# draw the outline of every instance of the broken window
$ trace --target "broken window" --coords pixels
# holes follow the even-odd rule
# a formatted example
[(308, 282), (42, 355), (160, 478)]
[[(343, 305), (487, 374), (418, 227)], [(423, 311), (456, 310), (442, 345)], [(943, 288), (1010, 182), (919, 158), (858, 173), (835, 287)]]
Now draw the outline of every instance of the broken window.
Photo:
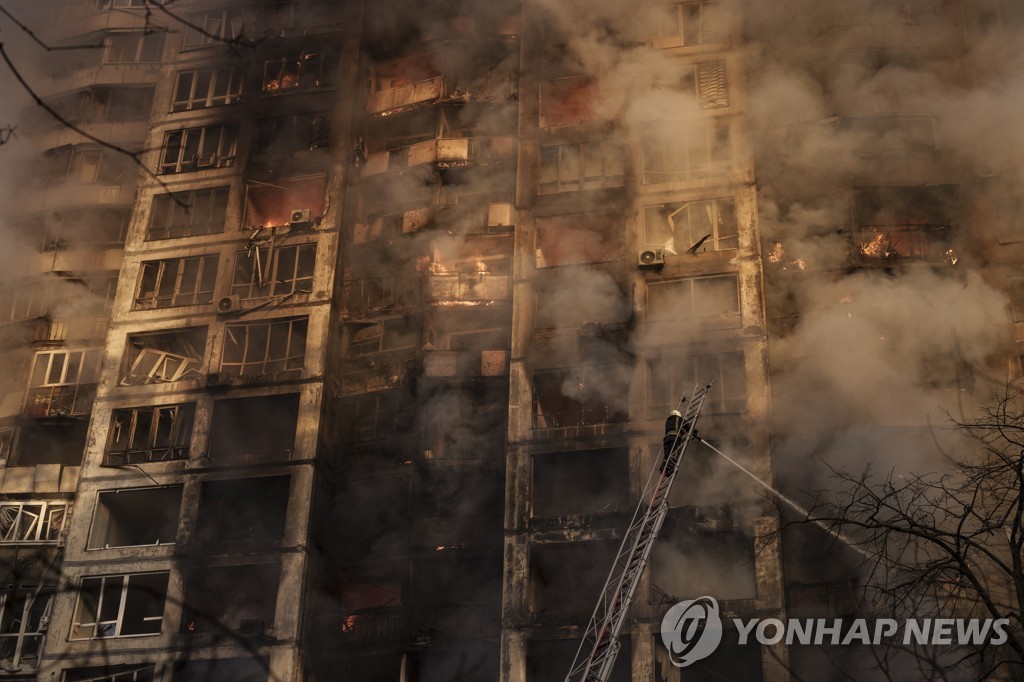
[(711, 385), (704, 403), (705, 410), (710, 413), (730, 413), (741, 412), (746, 409), (746, 381), (743, 352), (736, 352), (680, 358), (659, 358), (650, 362), (650, 391), (649, 414), (653, 418), (668, 414), (672, 409), (678, 409), (680, 395), (691, 391), (694, 385)]
[(181, 631), (185, 633), (218, 632), (233, 632), (245, 637), (262, 637), (273, 628), (281, 570), (277, 563), (252, 565), (195, 567), (186, 573)]
[(159, 634), (162, 628), (163, 614), (169, 577), (169, 571), (90, 577), (82, 578), (70, 635), (70, 640)]
[(248, 181), (246, 187), (246, 199), (244, 225), (251, 229), (260, 227), (285, 226), (293, 222), (294, 214), (300, 213), (306, 222), (315, 223), (322, 217), (324, 209), (324, 196), (327, 178), (323, 174), (293, 178), (275, 179), (271, 182)]
[(539, 190), (540, 195), (583, 190), (622, 187), (624, 183), (624, 149), (622, 145), (614, 142), (598, 141), (584, 143), (542, 147), (540, 161)]
[(599, 366), (582, 366), (565, 369), (549, 370), (535, 372), (533, 377), (534, 397), (534, 428), (554, 428), (624, 422), (628, 420), (628, 389), (632, 371), (626, 365), (603, 365)]
[(346, 431), (345, 440), (350, 443), (365, 443), (408, 432), (415, 427), (415, 415), (409, 402), (400, 398), (393, 390), (384, 395), (373, 395), (360, 397), (349, 401), (343, 414), (347, 415), (343, 425)]
[(738, 245), (738, 231), (734, 201), (730, 198), (717, 199), (646, 206), (645, 211), (645, 244), (650, 247), (663, 249), (673, 255), (690, 252), (717, 251), (736, 249)]
[(330, 138), (330, 120), (327, 112), (317, 112), (262, 119), (258, 120), (253, 146), (253, 154), (288, 154), (305, 150), (313, 150), (328, 146)]
[(233, 166), (236, 157), (239, 128), (238, 123), (227, 123), (174, 131), (166, 133), (162, 158), (158, 171), (163, 174), (172, 174)]
[(116, 466), (182, 459), (188, 458), (195, 408), (194, 402), (184, 404), (151, 406), (114, 410), (107, 448), (104, 455), (104, 466)]
[[(549, 640), (531, 639), (526, 642), (526, 678), (532, 682), (564, 682), (565, 672), (570, 670), (575, 662), (580, 643), (578, 638)], [(607, 682), (630, 682), (634, 679), (631, 674), (632, 648), (630, 638), (626, 635), (620, 635), (621, 646)]]
[(156, 678), (156, 667), (152, 664), (131, 664), (125, 665), (67, 669), (61, 682), (154, 682)]
[(293, 56), (265, 61), (262, 89), (264, 93), (274, 93), (297, 92), (334, 87), (338, 66), (339, 54), (336, 50), (328, 52), (305, 52)]
[(71, 419), (70, 420), (44, 421), (25, 424), (19, 427), (11, 458), (8, 461), (8, 466), (15, 467), (57, 464), (68, 466), (78, 466), (82, 462), (88, 429), (88, 419)]
[(347, 280), (345, 284), (345, 304), (348, 315), (357, 319), (376, 312), (386, 312), (399, 311), (421, 304), (423, 297), (423, 278), (419, 276), (387, 276)]
[(619, 511), (627, 508), (629, 501), (629, 452), (627, 448), (611, 448), (607, 449), (539, 454), (535, 454), (532, 459), (532, 516), (537, 517), (561, 516), (575, 514), (593, 514)]
[(218, 255), (210, 255), (141, 262), (139, 282), (134, 303), (134, 309), (154, 309), (207, 304), (212, 303), (217, 271)]
[(317, 245), (313, 243), (297, 245), (274, 247), (272, 243), (266, 247), (254, 246), (246, 251), (236, 252), (234, 276), (231, 292), (242, 300), (311, 293)]
[(244, 77), (244, 71), (239, 67), (229, 65), (218, 67), (212, 67), (194, 70), (182, 71), (177, 74), (172, 103), (172, 111), (177, 112), (235, 103), (241, 101)]
[(270, 667), (268, 659), (253, 655), (242, 658), (232, 659), (205, 659), (192, 658), (175, 662), (174, 667), (173, 682), (267, 682)]
[(66, 502), (32, 501), (34, 502), (8, 502), (0, 503), (0, 542), (6, 543), (55, 542), (59, 540), (65, 525), (70, 505)]
[(147, 333), (128, 336), (126, 352), (119, 383), (123, 386), (154, 384), (201, 378), (201, 370), (206, 343), (207, 329), (204, 327), (179, 330), (172, 332)]
[(38, 667), (40, 652), (46, 628), (51, 615), (52, 601), (54, 594), (52, 588), (31, 588), (27, 589), (11, 589), (0, 591), (0, 668), (10, 672)]
[(308, 317), (299, 317), (263, 322), (231, 324), (225, 326), (225, 341), (220, 370), (233, 376), (271, 375), (291, 371), (297, 372), (303, 369), (307, 335)]
[(714, 127), (673, 130), (672, 135), (646, 135), (642, 141), (643, 169), (643, 183), (648, 184), (681, 181), (726, 172), (732, 156), (729, 127)]
[[(735, 629), (725, 628), (722, 632), (722, 640), (716, 649), (707, 657), (695, 662), (683, 669), (670, 657), (669, 650), (664, 644), (660, 634), (654, 636), (654, 682), (721, 682), (727, 680), (742, 680), (746, 682), (762, 682), (761, 646), (757, 645), (753, 639), (741, 646), (738, 642), (738, 634)], [(827, 665), (849, 670), (838, 665), (835, 660), (830, 658), (827, 663), (823, 661), (817, 662), (814, 667), (807, 670), (821, 670), (823, 666)], [(792, 667), (795, 676), (796, 666)]]
[(540, 128), (580, 124), (605, 118), (596, 111), (595, 104), (600, 103), (601, 93), (598, 80), (583, 76), (574, 76), (550, 80), (540, 85)]
[(290, 453), (294, 447), (299, 409), (299, 396), (296, 392), (288, 394), (219, 400), (214, 401), (210, 429), (208, 453), (211, 460), (218, 463), (230, 461), (246, 455), (274, 454), (279, 455)]
[(612, 565), (620, 542), (596, 541), (553, 544), (533, 544), (530, 548), (531, 611), (541, 617), (550, 616), (553, 621), (561, 621), (565, 618), (585, 617), (592, 612), (595, 600), (602, 592), (609, 568)]
[(173, 544), (176, 538), (182, 495), (182, 485), (153, 488), (125, 489), (101, 492), (97, 496), (98, 501), (86, 549), (103, 549), (107, 548)]
[(32, 417), (67, 416), (89, 414), (95, 394), (95, 385), (99, 377), (102, 349), (84, 349), (80, 350), (58, 350), (35, 353), (23, 414)]
[(871, 260), (922, 259), (955, 264), (956, 260), (952, 247), (958, 213), (958, 187), (954, 185), (863, 188), (856, 190), (854, 201), (855, 245), (861, 256)]
[(376, 324), (350, 325), (349, 350), (348, 354), (353, 356), (414, 347), (419, 343), (422, 330), (422, 321), (419, 317), (407, 316), (384, 320)]
[(739, 531), (702, 531), (688, 528), (680, 514), (669, 514), (651, 554), (652, 582), (657, 588), (652, 590), (652, 600), (672, 602), (712, 594), (719, 599), (752, 599), (756, 597), (756, 583), (753, 538)]
[(284, 535), (290, 480), (289, 476), (265, 477), (219, 481), (207, 481), (203, 483), (195, 539), (200, 545), (222, 551), (235, 551), (256, 546), (279, 544)]
[(444, 79), (439, 70), (433, 63), (434, 55), (421, 53), (407, 56), (374, 66), (371, 73), (371, 95), (368, 102), (368, 110), (372, 115), (422, 102), (433, 100), (442, 96), (444, 89)]
[(197, 236), (223, 232), (228, 204), (229, 186), (223, 186), (182, 192), (161, 194), (154, 196), (146, 240), (153, 240)]
[(647, 290), (647, 322), (652, 323), (682, 323), (699, 320), (701, 329), (712, 329), (736, 327), (740, 325), (739, 284), (737, 274), (701, 277), (650, 283)]
[(210, 10), (190, 13), (186, 24), (182, 47), (183, 51), (247, 40), (259, 36), (260, 20), (260, 12), (257, 6), (236, 6), (231, 8)]
[(663, 9), (654, 46), (662, 48), (699, 45), (720, 42), (724, 40), (717, 2), (686, 2), (670, 4)]
[(620, 258), (623, 245), (623, 231), (620, 216), (615, 213), (587, 213), (581, 214), (540, 217), (536, 218), (536, 250), (537, 268), (573, 264), (611, 261)]
[(123, 32), (112, 32), (107, 35), (105, 43), (104, 63), (111, 64), (146, 63), (158, 63), (162, 60), (164, 42), (166, 33), (161, 30), (154, 30)]
[(929, 116), (862, 116), (843, 119), (840, 123), (841, 128), (847, 130), (854, 137), (852, 141), (862, 156), (873, 158), (878, 156), (908, 158), (933, 158), (937, 151), (933, 118)]

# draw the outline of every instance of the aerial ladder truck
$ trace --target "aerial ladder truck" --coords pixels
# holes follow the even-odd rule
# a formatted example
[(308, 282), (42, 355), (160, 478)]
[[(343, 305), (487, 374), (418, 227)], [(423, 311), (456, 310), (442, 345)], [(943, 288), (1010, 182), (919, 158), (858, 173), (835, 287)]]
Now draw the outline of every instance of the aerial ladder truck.
[(652, 548), (669, 510), (669, 494), (682, 457), (691, 440), (699, 439), (695, 427), (710, 386), (697, 385), (682, 412), (674, 410), (667, 420), (661, 461), (656, 463), (616, 556), (565, 682), (608, 682), (621, 645), (620, 634), (641, 577), (650, 557)]

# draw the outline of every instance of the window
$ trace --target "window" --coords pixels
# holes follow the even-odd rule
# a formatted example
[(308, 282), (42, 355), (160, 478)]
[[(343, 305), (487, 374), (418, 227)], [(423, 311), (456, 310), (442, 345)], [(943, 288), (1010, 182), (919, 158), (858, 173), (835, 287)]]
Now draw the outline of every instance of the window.
[(350, 330), (348, 355), (355, 356), (413, 347), (418, 344), (422, 330), (422, 320), (416, 317), (408, 316), (385, 320), (375, 324), (351, 325)]
[(148, 0), (97, 0), (97, 9), (124, 8), (143, 8), (147, 6)]
[(348, 416), (345, 421), (346, 439), (351, 443), (364, 443), (383, 439), (402, 433), (406, 433), (413, 427), (415, 418), (411, 406), (391, 392), (385, 395), (370, 395), (350, 400), (344, 413)]
[[(122, 246), (125, 242), (131, 214), (130, 208), (115, 208), (89, 207), (79, 209), (61, 210), (56, 213), (50, 213), (44, 219), (33, 223), (32, 228), (41, 238), (41, 250), (46, 251), (62, 250), (69, 245), (82, 246), (94, 250)], [(114, 176), (114, 182), (120, 182), (120, 178)]]
[(595, 103), (600, 102), (601, 96), (598, 80), (583, 76), (575, 76), (555, 79), (540, 84), (540, 127), (545, 128), (578, 124), (602, 119), (595, 110)]
[(644, 215), (645, 242), (649, 247), (661, 248), (673, 255), (683, 253), (700, 244), (696, 251), (718, 251), (736, 249), (738, 245), (738, 232), (734, 201), (730, 199), (713, 199), (704, 201), (681, 202), (646, 207)]
[(701, 328), (706, 329), (735, 327), (740, 324), (738, 277), (734, 275), (716, 275), (707, 277), (691, 278), (662, 282), (653, 282), (648, 285), (647, 300), (647, 322), (655, 323), (684, 322), (694, 320), (702, 320)]
[(148, 63), (157, 63), (162, 60), (165, 32), (156, 30), (131, 32), (115, 32), (107, 35), (104, 58), (104, 62), (109, 64)]
[(98, 381), (102, 349), (85, 349), (81, 350), (59, 350), (39, 352), (35, 354), (24, 411), (25, 416), (53, 416), (86, 414), (90, 411), (94, 392), (91, 386)]
[(59, 99), (50, 104), (56, 110), (65, 118), (73, 122), (110, 121), (122, 121), (148, 119), (152, 106), (154, 91), (152, 87), (97, 87), (87, 89)]
[(325, 113), (305, 113), (273, 118), (262, 119), (257, 122), (257, 128), (253, 148), (254, 154), (288, 154), (304, 150), (312, 150), (325, 147), (329, 144), (330, 130), (330, 121)]
[(262, 226), (280, 226), (290, 224), (293, 212), (309, 210), (309, 222), (314, 223), (322, 217), (324, 210), (324, 197), (326, 186), (326, 176), (321, 175), (291, 178), (273, 178), (272, 182), (249, 181), (246, 186), (246, 200), (244, 225), (251, 229)]
[[(52, 421), (47, 420), (23, 424), (19, 427), (12, 457), (8, 461), (8, 467), (27, 467), (58, 464), (64, 466), (77, 466), (81, 464), (88, 431), (88, 420), (84, 419)], [(84, 415), (91, 407), (91, 399), (88, 406), (83, 409)]]
[(13, 589), (0, 591), (0, 665), (4, 670), (15, 671), (25, 668), (33, 669), (38, 667), (40, 651), (42, 645), (47, 623), (51, 614), (53, 593), (51, 589)]
[(730, 133), (727, 127), (674, 130), (672, 135), (660, 135), (646, 136), (642, 141), (643, 165), (643, 183), (647, 184), (685, 180), (725, 172), (731, 159)]
[(295, 441), (299, 410), (299, 396), (296, 392), (288, 394), (219, 400), (214, 402), (210, 428), (208, 451), (211, 461), (219, 464), (254, 455), (269, 455), (278, 456), (290, 454), (295, 446)]
[(332, 87), (335, 83), (339, 54), (335, 52), (306, 52), (293, 56), (265, 61), (262, 87), (263, 93), (280, 93), (304, 91)]
[(273, 374), (292, 370), (297, 371), (303, 369), (306, 341), (308, 318), (302, 317), (267, 322), (225, 325), (225, 342), (221, 370), (233, 376), (247, 376)]
[(243, 68), (234, 66), (223, 66), (178, 72), (176, 78), (172, 108), (174, 112), (191, 110), (235, 103), (241, 101), (244, 77)]
[(122, 155), (84, 146), (69, 150), (65, 153), (50, 153), (49, 159), (58, 177), (71, 182), (86, 183), (101, 183), (108, 184), (125, 182), (133, 176), (134, 170), (132, 162)]
[(189, 571), (185, 578), (185, 590), (181, 631), (185, 633), (234, 631), (244, 635), (262, 637), (266, 629), (273, 628), (277, 594), (280, 581), (280, 566), (276, 564), (257, 564), (252, 565), (205, 567), (196, 567)]
[(125, 386), (163, 383), (189, 379), (197, 379), (201, 377), (200, 370), (206, 343), (207, 328), (194, 328), (174, 332), (142, 334), (129, 336), (127, 346), (125, 361), (121, 371), (120, 385)]
[(0, 543), (57, 542), (64, 527), (69, 506), (66, 502), (10, 502), (0, 503)]
[(937, 152), (934, 128), (934, 119), (929, 116), (863, 116), (843, 119), (840, 124), (841, 128), (850, 132), (853, 137), (851, 141), (861, 156), (870, 158), (885, 157), (914, 158), (933, 158)]
[(600, 188), (622, 187), (624, 183), (624, 170), (623, 165), (624, 151), (622, 145), (602, 141), (544, 147), (541, 148), (539, 191), (540, 195)]
[(619, 545), (619, 541), (593, 541), (552, 544), (534, 543), (530, 549), (530, 585), (532, 589), (530, 611), (537, 615), (556, 614), (557, 619), (571, 615), (585, 617), (593, 610), (595, 597), (601, 594), (607, 574), (607, 567), (612, 565)]
[(729, 106), (725, 62), (721, 61), (714, 61), (695, 65), (692, 69), (688, 69), (681, 84), (681, 91), (693, 93), (703, 108), (708, 109)]
[(718, 6), (715, 2), (675, 3), (664, 8), (657, 36), (654, 41), (655, 47), (674, 47), (698, 45), (719, 42), (724, 39), (717, 21), (718, 17), (716, 13)]
[(140, 277), (133, 309), (154, 309), (205, 304), (212, 303), (216, 277), (218, 256), (214, 255), (142, 262), (140, 272)]
[(345, 281), (344, 304), (349, 315), (354, 318), (361, 318), (374, 313), (399, 311), (419, 304), (423, 299), (423, 290), (424, 286), (422, 277), (388, 276), (387, 277), (355, 279)]
[(195, 538), (198, 543), (222, 551), (253, 548), (254, 546), (279, 544), (284, 536), (290, 479), (287, 475), (220, 481), (208, 481), (203, 483)]
[(955, 263), (955, 257), (951, 249), (958, 213), (958, 186), (936, 186), (886, 187), (864, 188), (856, 190), (854, 201), (855, 247), (861, 256), (870, 260), (916, 259)]
[(621, 216), (613, 213), (587, 213), (536, 218), (536, 267), (550, 267), (564, 265), (610, 261), (621, 257), (624, 233)]
[(174, 193), (167, 193), (154, 196), (146, 240), (154, 240), (205, 235), (223, 232), (229, 193), (229, 187), (225, 186)]
[(172, 682), (195, 682), (199, 681), (236, 682), (268, 682), (269, 660), (253, 654), (244, 658), (230, 659), (203, 659), (193, 658), (189, 660), (181, 660), (174, 663), (174, 671)]
[(623, 365), (596, 365), (535, 372), (533, 377), (534, 399), (534, 429), (557, 428), (623, 422), (628, 421), (628, 390), (632, 372), (630, 367)]
[(234, 164), (239, 130), (238, 124), (231, 123), (168, 132), (165, 137), (163, 158), (159, 168), (159, 173), (170, 174), (224, 167), (228, 167)]
[(702, 355), (683, 358), (659, 358), (650, 362), (650, 389), (649, 416), (654, 418), (667, 414), (678, 406), (681, 392), (688, 394), (695, 384), (711, 384), (703, 408), (709, 413), (730, 413), (741, 412), (746, 409), (746, 381), (743, 352), (730, 353)]
[(43, 317), (49, 309), (54, 292), (52, 283), (45, 280), (39, 281), (24, 281), (0, 294), (0, 324)]
[(311, 293), (317, 245), (311, 243), (299, 245), (270, 247), (254, 247), (246, 251), (240, 251), (236, 254), (234, 276), (231, 293), (238, 296), (243, 300), (261, 298)]
[(545, 517), (575, 514), (589, 514), (615, 512), (627, 508), (630, 500), (629, 491), (629, 452), (627, 448), (608, 449), (540, 454), (535, 454), (532, 459), (532, 488), (531, 511), (533, 517)]
[(179, 485), (156, 488), (128, 489), (100, 492), (87, 546), (88, 549), (171, 544), (175, 542), (183, 488)]
[(260, 22), (259, 9), (253, 6), (247, 7), (237, 7), (197, 12), (188, 15), (188, 23), (185, 30), (182, 50), (195, 49), (251, 39), (259, 34)]
[(66, 671), (62, 682), (154, 682), (156, 673), (155, 665), (150, 664), (128, 665), (81, 668)]
[(86, 577), (82, 579), (69, 639), (85, 639), (160, 634), (162, 627), (164, 605), (170, 572), (161, 572), (95, 577)]
[(117, 466), (188, 458), (195, 408), (194, 402), (174, 405), (151, 406), (114, 410), (108, 444), (104, 458), (104, 465)]

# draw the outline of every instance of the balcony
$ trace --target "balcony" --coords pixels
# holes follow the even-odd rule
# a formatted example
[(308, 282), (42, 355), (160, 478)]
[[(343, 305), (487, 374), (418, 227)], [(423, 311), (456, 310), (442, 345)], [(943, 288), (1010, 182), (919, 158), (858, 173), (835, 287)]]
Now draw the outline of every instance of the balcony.
[(423, 279), (417, 276), (409, 277), (395, 276), (357, 279), (345, 281), (345, 312), (350, 319), (362, 319), (374, 314), (387, 314), (410, 309), (423, 303)]
[(90, 414), (96, 395), (96, 384), (77, 384), (60, 386), (36, 387), (28, 389), (22, 416), (31, 417), (55, 417), (78, 416)]
[(417, 354), (415, 350), (403, 350), (377, 353), (345, 360), (342, 365), (341, 388), (342, 393), (349, 395), (385, 390), (404, 385), (417, 364)]
[(510, 286), (508, 274), (492, 274), (481, 272), (475, 273), (433, 274), (428, 277), (428, 301), (435, 305), (452, 307), (485, 305), (509, 298)]
[(434, 350), (425, 352), (423, 361), (424, 377), (437, 379), (463, 377), (473, 378), (484, 377), (504, 378), (508, 373), (508, 351), (501, 349), (469, 351)]
[(373, 114), (392, 113), (413, 105), (438, 100), (444, 95), (445, 87), (445, 80), (443, 75), (436, 75), (418, 82), (382, 90), (371, 94), (367, 106), (368, 113)]
[(393, 642), (400, 642), (417, 646), (426, 646), (454, 640), (480, 640), (499, 636), (500, 626), (498, 619), (479, 608), (456, 605), (436, 605), (410, 609), (392, 608), (369, 609), (346, 612), (330, 618), (337, 619), (339, 626), (328, 630), (341, 632), (339, 644), (348, 645)]

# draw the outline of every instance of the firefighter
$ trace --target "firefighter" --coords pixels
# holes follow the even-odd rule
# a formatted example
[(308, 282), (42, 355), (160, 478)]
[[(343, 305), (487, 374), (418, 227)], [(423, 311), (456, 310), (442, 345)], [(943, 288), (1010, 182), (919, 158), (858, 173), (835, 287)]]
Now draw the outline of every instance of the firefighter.
[(685, 433), (690, 429), (691, 421), (684, 421), (683, 415), (677, 410), (673, 410), (670, 414), (666, 421), (665, 428), (665, 434), (663, 440), (663, 459), (661, 465), (662, 471), (666, 471), (668, 466), (669, 461), (674, 449), (681, 443)]

